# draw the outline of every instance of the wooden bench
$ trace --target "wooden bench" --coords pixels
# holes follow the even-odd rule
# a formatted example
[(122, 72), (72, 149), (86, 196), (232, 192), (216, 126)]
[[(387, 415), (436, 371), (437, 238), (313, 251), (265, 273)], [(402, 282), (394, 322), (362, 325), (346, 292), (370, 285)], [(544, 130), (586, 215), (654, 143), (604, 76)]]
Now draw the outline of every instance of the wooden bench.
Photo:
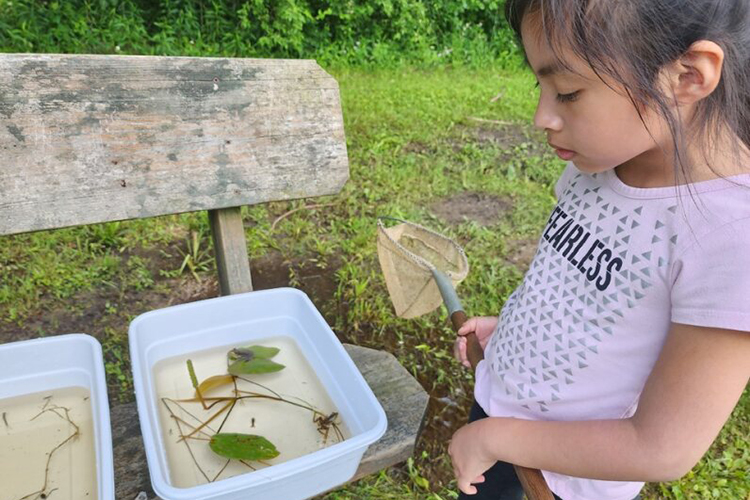
[[(349, 170), (337, 82), (313, 61), (206, 58), (0, 54), (0, 150), (4, 161), (0, 173), (0, 235), (196, 211), (208, 211), (222, 295), (253, 291), (252, 282), (240, 206), (334, 194), (347, 182)], [(428, 396), (410, 374), (388, 353), (349, 345), (345, 346), (387, 412), (389, 428), (385, 436), (367, 451), (355, 479), (406, 459), (412, 452), (426, 411)], [(134, 404), (112, 407), (116, 470), (117, 499), (130, 500), (141, 490), (150, 490), (145, 460), (137, 451), (141, 441)]]

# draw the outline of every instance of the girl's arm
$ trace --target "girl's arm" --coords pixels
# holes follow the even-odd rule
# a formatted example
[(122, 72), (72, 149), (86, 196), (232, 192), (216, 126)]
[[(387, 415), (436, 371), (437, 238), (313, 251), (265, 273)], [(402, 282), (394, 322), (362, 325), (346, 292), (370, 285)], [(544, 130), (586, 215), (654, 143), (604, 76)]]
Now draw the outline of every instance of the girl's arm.
[(750, 377), (750, 333), (711, 328), (673, 324), (659, 358), (644, 387), (636, 413), (630, 419), (562, 422), (558, 421), (535, 421), (507, 418), (486, 418), (463, 427), (456, 432), (449, 448), (461, 491), (474, 493), (473, 482), (479, 482), (482, 473), (497, 460), (573, 476), (607, 480), (657, 481), (673, 480), (687, 473), (708, 449), (730, 415)]

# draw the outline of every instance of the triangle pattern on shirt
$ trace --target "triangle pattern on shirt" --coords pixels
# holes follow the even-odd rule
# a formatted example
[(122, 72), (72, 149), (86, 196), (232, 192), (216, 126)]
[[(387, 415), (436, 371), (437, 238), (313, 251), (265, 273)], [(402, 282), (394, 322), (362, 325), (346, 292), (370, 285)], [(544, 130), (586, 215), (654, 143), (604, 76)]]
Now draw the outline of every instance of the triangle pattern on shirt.
[[(571, 182), (557, 207), (566, 212), (571, 228), (576, 225), (591, 233), (590, 242), (598, 241), (604, 248), (618, 248), (617, 256), (622, 260), (621, 272), (612, 271), (610, 284), (605, 293), (597, 289), (579, 268), (569, 262), (551, 242), (543, 238), (522, 283), (509, 298), (502, 311), (497, 333), (490, 339), (496, 359), (490, 364), (498, 376), (511, 376), (515, 382), (505, 384), (506, 391), (529, 408), (547, 412), (551, 406), (565, 399), (561, 388), (573, 385), (582, 372), (591, 366), (600, 353), (599, 345), (614, 334), (613, 324), (626, 319), (627, 314), (646, 296), (645, 290), (651, 286), (652, 269), (665, 266), (666, 260), (652, 250), (635, 253), (630, 242), (634, 232), (643, 230), (641, 218), (643, 209), (641, 205), (625, 213), (615, 202), (599, 194), (602, 186), (594, 186), (590, 177), (577, 176), (575, 182), (584, 182), (590, 185), (579, 192)], [(648, 227), (662, 234), (667, 225), (660, 220)]]

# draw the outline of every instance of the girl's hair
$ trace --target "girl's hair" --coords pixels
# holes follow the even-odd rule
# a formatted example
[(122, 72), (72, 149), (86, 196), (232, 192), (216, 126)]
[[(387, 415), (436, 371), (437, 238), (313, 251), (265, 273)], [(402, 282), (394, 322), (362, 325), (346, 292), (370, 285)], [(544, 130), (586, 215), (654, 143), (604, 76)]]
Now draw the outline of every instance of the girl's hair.
[[(640, 114), (646, 108), (655, 110), (666, 120), (672, 135), (675, 152), (675, 173), (689, 180), (691, 168), (682, 146), (693, 137), (705, 137), (711, 142), (729, 129), (750, 149), (750, 0), (506, 0), (506, 17), (520, 40), (522, 20), (529, 14), (534, 15), (538, 30), (546, 39), (561, 64), (566, 65), (561, 53), (561, 48), (566, 48), (588, 63), (600, 78), (607, 77), (623, 88)], [(698, 103), (693, 121), (688, 130), (682, 130), (679, 117), (672, 112), (674, 96), (664, 94), (657, 83), (660, 73), (665, 66), (680, 59), (694, 43), (701, 40), (712, 40), (724, 50), (725, 57), (720, 84), (713, 93)], [(737, 143), (736, 155), (741, 150)]]

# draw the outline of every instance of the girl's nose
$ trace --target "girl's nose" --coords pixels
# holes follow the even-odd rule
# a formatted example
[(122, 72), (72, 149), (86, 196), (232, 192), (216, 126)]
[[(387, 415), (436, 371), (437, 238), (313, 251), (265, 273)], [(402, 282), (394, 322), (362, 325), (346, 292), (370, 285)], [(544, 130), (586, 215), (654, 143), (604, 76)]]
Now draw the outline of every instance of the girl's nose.
[(559, 114), (555, 112), (555, 108), (554, 103), (552, 103), (542, 95), (540, 98), (534, 117), (534, 126), (541, 130), (560, 131), (562, 127), (563, 123), (562, 119)]

